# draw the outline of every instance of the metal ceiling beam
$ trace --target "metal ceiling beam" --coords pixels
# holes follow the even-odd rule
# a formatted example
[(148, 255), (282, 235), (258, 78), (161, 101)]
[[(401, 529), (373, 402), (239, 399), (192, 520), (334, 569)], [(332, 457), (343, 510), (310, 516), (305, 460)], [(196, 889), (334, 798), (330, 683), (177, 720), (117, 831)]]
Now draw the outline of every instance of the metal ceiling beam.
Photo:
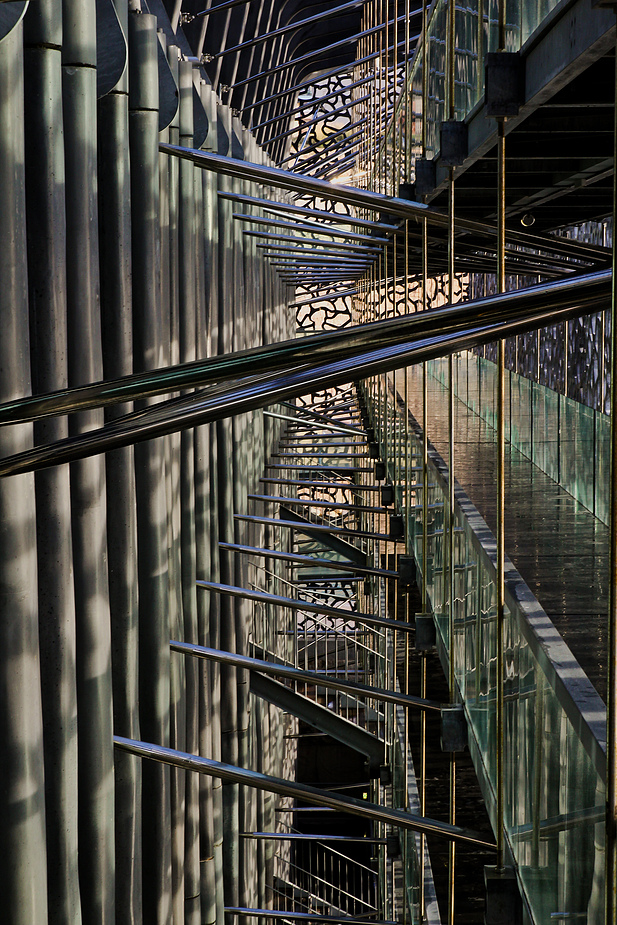
[[(315, 117), (309, 122), (299, 124), (286, 131), (267, 139), (264, 143), (268, 145), (294, 134), (307, 130), (310, 131), (314, 125), (318, 123), (346, 112), (352, 107), (368, 100), (371, 99), (371, 94), (368, 94), (356, 100), (352, 100), (337, 109), (325, 112)], [(348, 128), (352, 128), (353, 122)]]
[(217, 59), (229, 54), (243, 51), (247, 48), (275, 39), (290, 32), (300, 29), (349, 10), (356, 9), (364, 5), (365, 0), (350, 0), (348, 2), (297, 22), (288, 24), (271, 31), (253, 37), (245, 42), (232, 46), (212, 55), (212, 60)]
[(300, 206), (291, 203), (265, 199), (234, 193), (218, 191), (218, 197), (259, 206), (263, 211), (277, 213), (281, 212), (286, 213), (288, 212), (321, 218), (325, 220), (329, 219), (332, 223), (395, 231), (399, 229), (397, 225), (360, 218), (342, 213), (337, 213)]
[[(346, 46), (363, 38), (381, 31), (393, 24), (395, 20), (391, 20), (385, 23), (367, 29), (317, 50), (312, 51), (297, 58), (279, 64), (257, 74), (252, 75), (234, 84), (229, 90), (234, 91), (246, 85), (259, 79), (306, 62), (317, 62), (320, 56)], [(402, 16), (397, 21), (402, 21), (406, 18)], [(347, 69), (354, 64), (346, 64)], [(401, 42), (398, 47), (402, 47), (405, 43)]]
[[(287, 229), (293, 231), (305, 232), (322, 236), (334, 237), (369, 242), (376, 244), (389, 244), (389, 238), (356, 233), (350, 231), (340, 230), (315, 222), (300, 222), (286, 221), (282, 219), (270, 219), (263, 217), (233, 212), (232, 217), (250, 224), (257, 224)], [(248, 234), (256, 234), (263, 237), (264, 233), (244, 232)], [(300, 238), (299, 240), (306, 241), (310, 238)]]
[[(349, 92), (354, 89), (374, 80), (374, 75), (371, 75), (347, 85), (343, 85), (330, 92), (305, 103), (287, 112), (278, 115), (258, 124), (251, 126), (251, 131), (255, 132), (259, 129), (263, 128), (282, 119), (295, 115), (303, 110), (323, 104), (324, 101), (336, 96), (342, 95)], [(317, 80), (322, 81), (321, 76)]]

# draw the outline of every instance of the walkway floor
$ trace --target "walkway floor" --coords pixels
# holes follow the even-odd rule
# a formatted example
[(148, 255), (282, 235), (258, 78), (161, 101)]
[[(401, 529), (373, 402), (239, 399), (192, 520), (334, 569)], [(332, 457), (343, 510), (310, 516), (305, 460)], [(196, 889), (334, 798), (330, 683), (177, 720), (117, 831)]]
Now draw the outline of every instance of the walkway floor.
[[(506, 552), (560, 633), (602, 698), (606, 700), (608, 529), (596, 517), (513, 447), (506, 445), (506, 487), (505, 512)], [(461, 401), (455, 400), (455, 476), (492, 530), (496, 528), (496, 432)], [(446, 462), (448, 458), (448, 391), (436, 378), (428, 377), (429, 439)], [(422, 420), (422, 367), (410, 367), (408, 371), (409, 408), (418, 421)], [(402, 382), (398, 378), (397, 385), (402, 391)]]

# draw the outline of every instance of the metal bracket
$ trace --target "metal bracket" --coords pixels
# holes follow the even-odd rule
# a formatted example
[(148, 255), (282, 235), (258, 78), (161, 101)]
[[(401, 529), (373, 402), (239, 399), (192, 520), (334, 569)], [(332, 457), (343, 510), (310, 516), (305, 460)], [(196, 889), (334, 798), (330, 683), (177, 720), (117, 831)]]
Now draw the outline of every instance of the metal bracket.
[(415, 615), (415, 625), (416, 629), (415, 638), (415, 650), (421, 652), (425, 652), (433, 650), (436, 645), (436, 631), (433, 614), (431, 613), (421, 613)]
[(484, 874), (486, 893), (485, 925), (521, 925), (522, 919), (522, 904), (514, 870), (508, 867), (500, 869), (493, 866), (484, 866)]
[(416, 578), (417, 577), (415, 556), (411, 555), (399, 555), (398, 562), (399, 586), (402, 590), (407, 589), (416, 583)]
[(453, 704), (442, 708), (441, 713), (442, 728), (441, 737), (441, 745), (442, 751), (452, 753), (463, 752), (467, 745), (467, 725), (462, 705), (460, 704)]
[(397, 833), (386, 836), (387, 856), (391, 859), (397, 859), (401, 857), (401, 842), (398, 833)]
[(394, 486), (390, 483), (385, 483), (381, 488), (381, 504), (383, 507), (387, 507), (393, 504), (394, 500)]
[(495, 52), (486, 54), (485, 63), (485, 113), (486, 117), (501, 118), (518, 115), (520, 106), (523, 99), (524, 75), (524, 65), (523, 60), (517, 52)]
[(389, 527), (390, 525), (390, 539), (401, 539), (404, 537), (405, 525), (403, 514), (398, 513), (394, 513), (390, 515)]
[(433, 192), (437, 184), (436, 175), (436, 161), (424, 158), (418, 158), (415, 163), (415, 195), (418, 200)]
[(382, 764), (379, 769), (378, 775), (381, 784), (388, 787), (392, 782), (392, 775), (390, 765), (386, 764)]
[(375, 463), (374, 476), (376, 481), (383, 481), (386, 476), (386, 467), (383, 461), (380, 460)]
[(441, 123), (440, 130), (440, 149), (439, 162), (440, 166), (449, 167), (461, 166), (464, 162), (468, 153), (468, 128), (465, 122), (454, 120), (449, 120)]

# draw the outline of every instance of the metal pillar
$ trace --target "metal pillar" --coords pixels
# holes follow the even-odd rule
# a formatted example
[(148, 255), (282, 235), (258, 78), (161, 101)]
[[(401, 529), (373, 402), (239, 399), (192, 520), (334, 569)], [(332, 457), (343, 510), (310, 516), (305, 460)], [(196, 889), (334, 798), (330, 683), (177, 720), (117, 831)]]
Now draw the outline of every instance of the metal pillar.
[[(129, 138), (131, 161), (134, 365), (140, 371), (161, 366), (163, 339), (160, 285), (158, 274), (159, 236), (159, 162), (157, 154), (158, 128), (158, 42), (155, 17), (150, 14), (131, 12), (129, 16)], [(164, 651), (162, 643), (169, 630), (169, 603), (170, 599), (165, 447), (160, 438), (135, 449), (137, 500), (139, 600), (140, 722), (142, 733), (163, 745), (170, 742), (170, 669), (169, 650)], [(171, 918), (171, 799), (169, 770), (147, 768), (143, 774), (144, 805), (149, 808), (143, 815), (143, 879), (149, 886), (143, 893), (144, 917), (160, 925), (167, 925)]]

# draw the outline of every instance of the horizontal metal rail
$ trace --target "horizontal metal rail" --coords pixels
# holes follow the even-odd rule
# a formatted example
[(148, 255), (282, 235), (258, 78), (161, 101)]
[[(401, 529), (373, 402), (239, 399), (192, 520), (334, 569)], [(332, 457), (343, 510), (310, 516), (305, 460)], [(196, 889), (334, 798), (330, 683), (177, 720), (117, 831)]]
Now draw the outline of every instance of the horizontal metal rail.
[[(475, 334), (477, 344), (498, 338), (507, 325), (516, 326), (517, 332), (533, 329), (562, 319), (600, 310), (609, 304), (612, 273), (607, 270), (565, 279), (451, 306), (374, 322), (284, 342), (143, 373), (39, 396), (26, 396), (0, 405), (0, 423), (16, 423), (144, 398), (252, 374), (258, 369), (264, 373), (335, 358), (341, 361), (353, 357), (354, 362), (344, 367), (345, 381), (366, 352), (378, 344), (383, 352), (389, 347), (399, 347), (401, 358), (393, 357), (392, 369), (414, 361), (412, 339), (430, 335), (434, 336), (436, 347), (442, 337), (443, 350), (437, 349), (433, 355), (438, 356), (459, 348), (455, 339), (450, 349), (448, 339), (458, 332), (463, 337)], [(304, 393), (291, 389), (289, 395), (278, 396), (278, 400)]]
[(240, 833), (240, 837), (258, 840), (304, 841), (343, 842), (357, 843), (373, 845), (387, 845), (388, 842), (386, 838), (366, 838), (362, 836), (327, 835), (300, 833), (279, 833), (257, 832), (246, 832)]
[(220, 542), (219, 545), (221, 549), (264, 558), (273, 558), (296, 563), (300, 565), (321, 568), (349, 571), (365, 576), (381, 577), (395, 580), (399, 578), (398, 571), (361, 566), (350, 561), (337, 561), (310, 556), (297, 553), (288, 553), (270, 549), (243, 545)]
[(219, 190), (216, 195), (220, 198), (257, 206), (263, 211), (273, 214), (290, 213), (318, 219), (329, 222), (334, 226), (338, 225), (363, 227), (394, 232), (399, 230), (399, 225), (361, 218), (355, 216), (321, 210), (298, 205), (292, 203), (260, 198), (243, 194)]
[(300, 783), (271, 776), (247, 769), (197, 756), (155, 744), (114, 735), (113, 742), (116, 748), (141, 757), (210, 776), (226, 781), (285, 796), (300, 799), (315, 806), (324, 807), (334, 811), (345, 812), (371, 820), (385, 823), (395, 827), (443, 837), (449, 840), (491, 849), (495, 848), (495, 844), (473, 830), (375, 804), (346, 795), (339, 795)]
[(225, 914), (250, 917), (261, 917), (279, 920), (286, 920), (306, 922), (322, 922), (331, 925), (348, 922), (357, 925), (398, 925), (398, 923), (390, 920), (378, 920), (365, 916), (333, 915), (326, 915), (310, 912), (292, 912), (281, 910), (261, 909), (245, 907), (236, 907), (224, 906)]
[[(199, 150), (161, 142), (158, 147), (163, 153), (189, 160), (197, 166), (214, 172), (244, 180), (250, 180), (299, 193), (307, 193), (346, 204), (398, 216), (402, 219), (426, 218), (430, 223), (444, 228), (448, 226), (449, 218), (447, 214), (425, 204), (355, 187), (336, 184), (317, 178), (304, 176), (276, 167), (264, 166)], [(523, 232), (509, 228), (506, 249), (517, 251), (520, 246), (543, 249), (551, 252), (595, 259), (607, 259), (606, 250), (567, 239)], [(497, 226), (458, 217), (456, 221), (456, 230), (474, 233), (492, 239), (497, 237)]]
[(202, 589), (234, 597), (241, 598), (303, 612), (336, 618), (349, 622), (355, 622), (410, 632), (415, 630), (414, 625), (407, 622), (378, 617), (371, 614), (344, 610), (331, 607), (310, 601), (270, 594), (265, 592), (201, 580), (197, 580), (197, 586)]
[(354, 491), (377, 492), (381, 492), (381, 485), (364, 485), (346, 481), (312, 481), (296, 479), (279, 479), (262, 477), (258, 481), (268, 484), (296, 486), (305, 486), (309, 488), (331, 488)]
[[(365, 436), (363, 432), (355, 428), (342, 425), (325, 424), (321, 421), (310, 422), (305, 419), (302, 423), (307, 424), (314, 423), (326, 428), (334, 434), (351, 434), (359, 436)], [(285, 415), (276, 412), (264, 411), (264, 415), (270, 417), (296, 423), (298, 423), (298, 418), (289, 415)]]
[(387, 542), (404, 542), (404, 537), (397, 537), (372, 531), (366, 531), (340, 527), (296, 521), (236, 514), (234, 518), (244, 522), (257, 523), (297, 530), (303, 533), (322, 533), (337, 536), (347, 536), (379, 540)]
[(281, 496), (249, 494), (247, 499), (256, 501), (317, 507), (334, 510), (340, 510), (352, 512), (359, 512), (374, 513), (386, 515), (390, 513), (389, 508), (364, 505), (356, 505), (342, 502), (330, 501), (324, 501), (308, 498), (292, 498)]
[[(397, 345), (361, 352), (367, 341), (354, 343), (356, 354), (307, 368), (295, 363), (276, 374), (266, 374), (152, 406), (143, 411), (127, 415), (99, 429), (5, 458), (0, 463), (0, 477), (35, 470), (85, 457), (256, 409), (311, 392), (391, 370), (552, 324), (590, 312), (600, 312), (610, 297), (611, 271), (596, 273), (488, 298), (461, 305), (458, 316), (453, 306), (411, 316), (434, 329), (432, 333), (405, 341), (403, 318), (389, 319), (398, 325)], [(14, 421), (58, 413), (58, 404), (66, 405), (67, 393), (57, 393), (50, 397), (20, 399), (0, 407), (0, 422)], [(105, 382), (83, 388), (89, 393), (89, 408), (102, 404), (101, 395), (106, 389)], [(182, 389), (177, 370), (167, 370), (167, 388)], [(342, 346), (336, 342), (336, 350), (329, 341), (325, 356), (339, 355)], [(75, 411), (79, 405), (73, 392), (68, 400)], [(231, 370), (238, 356), (225, 357)], [(191, 364), (193, 377), (203, 374)], [(306, 341), (287, 342), (292, 343), (297, 350)], [(153, 391), (162, 391), (160, 378)], [(353, 340), (353, 330), (346, 335)], [(135, 388), (131, 380), (127, 389)], [(470, 313), (464, 322), (466, 308)], [(452, 325), (452, 312), (457, 322)]]
[(360, 695), (381, 701), (428, 711), (440, 712), (444, 706), (440, 702), (375, 687), (346, 679), (340, 680), (328, 675), (282, 664), (258, 659), (188, 643), (171, 640), (170, 647), (173, 651), (246, 669), (277, 677), (282, 677), (295, 681)]

